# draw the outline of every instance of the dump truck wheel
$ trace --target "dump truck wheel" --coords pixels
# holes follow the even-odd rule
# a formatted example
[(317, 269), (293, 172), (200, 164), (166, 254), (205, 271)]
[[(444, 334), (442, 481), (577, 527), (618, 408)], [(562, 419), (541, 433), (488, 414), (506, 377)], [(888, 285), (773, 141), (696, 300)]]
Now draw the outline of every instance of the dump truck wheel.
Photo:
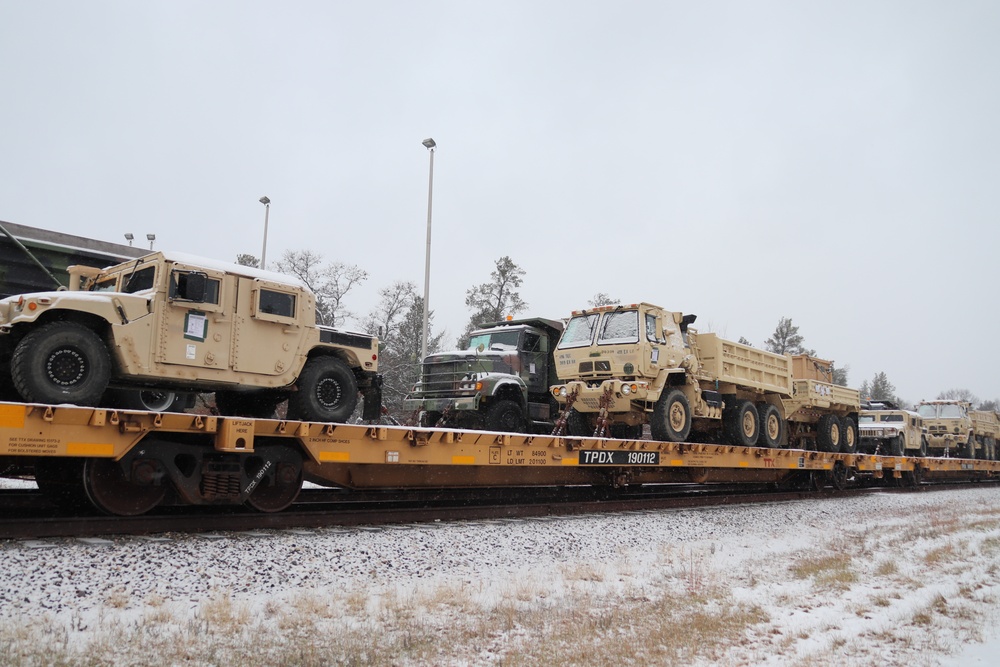
[(358, 403), (358, 388), (353, 372), (338, 358), (331, 356), (318, 356), (308, 360), (297, 382), (297, 391), (293, 392), (289, 398), (289, 417), (296, 419), (326, 422), (345, 422), (353, 412)]
[(571, 436), (586, 437), (593, 435), (593, 428), (590, 426), (589, 421), (585, 416), (574, 408), (571, 408), (567, 415), (566, 422), (567, 434)]
[(840, 421), (835, 415), (827, 414), (821, 417), (817, 424), (817, 435), (816, 439), (819, 450), (825, 452), (838, 452), (839, 450), (842, 437), (842, 429)]
[(671, 389), (658, 400), (655, 406), (650, 424), (651, 435), (654, 440), (669, 442), (685, 442), (690, 434), (692, 422), (690, 405), (685, 395), (678, 389)]
[(83, 325), (73, 322), (58, 321), (47, 324), (26, 335), (16, 347), (11, 362), (11, 377), (18, 392), (25, 401), (51, 404), (68, 403), (90, 406), (98, 404), (107, 387), (111, 373), (111, 362), (106, 346), (98, 335)]
[(840, 449), (840, 453), (852, 454), (856, 451), (858, 440), (858, 432), (857, 425), (852, 417), (848, 416), (841, 420), (843, 428)]
[(975, 440), (974, 436), (970, 435), (968, 440), (962, 450), (961, 457), (969, 459), (974, 459), (976, 451), (975, 444)]
[(785, 423), (776, 407), (770, 404), (762, 403), (757, 407), (760, 420), (759, 436), (756, 443), (758, 447), (769, 448), (775, 448), (780, 447), (785, 435)]
[(523, 411), (518, 403), (510, 400), (501, 400), (491, 404), (487, 409), (485, 416), (485, 425), (487, 430), (520, 433), (525, 431), (525, 419)]
[(728, 443), (739, 446), (754, 446), (757, 442), (760, 431), (760, 418), (753, 403), (746, 400), (738, 400), (733, 408), (725, 411), (723, 415), (723, 423)]

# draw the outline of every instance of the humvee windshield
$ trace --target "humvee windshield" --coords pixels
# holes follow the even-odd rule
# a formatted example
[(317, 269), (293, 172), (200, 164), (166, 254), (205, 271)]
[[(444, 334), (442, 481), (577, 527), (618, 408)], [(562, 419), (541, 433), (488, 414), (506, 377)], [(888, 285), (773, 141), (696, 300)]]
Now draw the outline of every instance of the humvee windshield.
[(599, 317), (597, 313), (573, 317), (568, 323), (557, 348), (563, 349), (588, 346), (593, 339), (594, 329)]
[(478, 349), (481, 344), (484, 350), (495, 350), (506, 351), (517, 350), (518, 343), (520, 332), (516, 331), (503, 331), (485, 332), (474, 334), (471, 338), (467, 349), (472, 350)]

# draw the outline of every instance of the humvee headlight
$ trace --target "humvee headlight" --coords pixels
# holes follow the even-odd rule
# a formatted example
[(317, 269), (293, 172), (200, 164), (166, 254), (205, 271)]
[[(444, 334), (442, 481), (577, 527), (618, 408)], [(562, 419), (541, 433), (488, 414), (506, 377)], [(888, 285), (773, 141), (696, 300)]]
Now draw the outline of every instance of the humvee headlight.
[(621, 387), (621, 393), (624, 395), (628, 395), (632, 393), (632, 389), (631, 388), (628, 384), (623, 384)]

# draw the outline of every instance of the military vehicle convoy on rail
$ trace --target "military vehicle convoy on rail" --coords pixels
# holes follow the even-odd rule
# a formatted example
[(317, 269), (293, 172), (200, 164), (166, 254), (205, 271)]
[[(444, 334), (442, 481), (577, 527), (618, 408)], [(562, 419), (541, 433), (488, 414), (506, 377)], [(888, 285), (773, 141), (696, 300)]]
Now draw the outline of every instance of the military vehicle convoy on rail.
[(916, 409), (922, 418), (927, 429), (927, 439), (932, 455), (952, 455), (967, 458), (979, 458), (989, 460), (997, 460), (996, 442), (1000, 435), (1000, 419), (996, 413), (991, 411), (972, 410), (969, 402), (958, 400), (933, 400), (920, 402)]
[(573, 312), (555, 351), (556, 372), (562, 383), (552, 387), (553, 396), (567, 408), (565, 422), (569, 435), (609, 435), (621, 438), (638, 438), (647, 422), (654, 440), (673, 442), (687, 441), (736, 444), (744, 446), (817, 448), (830, 452), (853, 452), (857, 443), (857, 419), (860, 406), (859, 392), (829, 383), (832, 363), (802, 355), (794, 357), (772, 353), (719, 338), (714, 334), (700, 334), (690, 326), (697, 318), (647, 303), (607, 306)]
[(510, 432), (550, 432), (559, 408), (548, 388), (557, 381), (552, 353), (562, 329), (562, 322), (540, 318), (525, 318), (488, 324), (472, 332), (467, 349), (431, 354), (423, 360), (420, 378), (404, 402), (404, 409), (419, 414), (419, 423), (424, 426), (483, 429)]
[(0, 373), (7, 375), (23, 401), (52, 404), (97, 405), (109, 387), (165, 389), (214, 393), (221, 414), (263, 417), (272, 415), (277, 404), (287, 399), (289, 417), (317, 421), (345, 421), (356, 408), (359, 389), (365, 397), (365, 418), (377, 420), (381, 405), (377, 338), (315, 324), (315, 297), (302, 283), (284, 275), (177, 253), (156, 252), (103, 269), (71, 266), (69, 290), (25, 294), (0, 300)]
[(871, 454), (899, 456), (927, 456), (929, 449), (927, 430), (923, 423), (923, 418), (916, 412), (900, 408), (891, 401), (882, 400), (865, 403), (859, 415), (858, 432), (858, 451)]

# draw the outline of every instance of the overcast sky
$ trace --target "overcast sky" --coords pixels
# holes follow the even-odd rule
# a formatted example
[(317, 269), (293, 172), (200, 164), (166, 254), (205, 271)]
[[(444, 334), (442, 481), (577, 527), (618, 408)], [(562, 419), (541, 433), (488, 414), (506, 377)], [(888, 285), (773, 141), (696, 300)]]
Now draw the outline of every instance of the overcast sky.
[(507, 254), (527, 272), (521, 292), (531, 314), (559, 319), (601, 291), (626, 302), (644, 300), (699, 316), (697, 327), (762, 346), (782, 316), (791, 317), (817, 355), (848, 365), (853, 387), (883, 370), (902, 396), (914, 402), (962, 386), (984, 399), (1000, 397), (997, 199), (1000, 169), (1000, 2), (542, 2), (100, 2), (0, 0), (0, 220), (122, 243), (125, 232), (157, 234), (156, 246), (233, 261), (238, 253), (261, 254), (265, 194), (272, 200), (267, 251), (269, 265), (286, 250), (310, 249), (367, 270), (370, 280), (346, 301), (361, 316), (376, 304), (378, 290), (400, 279), (423, 285), (429, 159), (421, 140), (436, 139), (430, 306), (452, 342), (469, 318), (463, 298), (469, 286), (487, 281), (496, 259)]

